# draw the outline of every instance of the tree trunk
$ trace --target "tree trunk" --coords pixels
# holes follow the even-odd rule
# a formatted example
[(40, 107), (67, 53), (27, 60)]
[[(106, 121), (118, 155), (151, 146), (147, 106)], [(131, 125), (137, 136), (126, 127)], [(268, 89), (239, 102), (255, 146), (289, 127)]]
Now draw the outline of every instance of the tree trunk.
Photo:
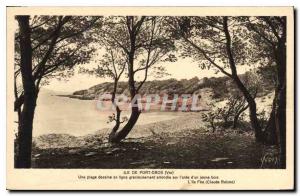
[(138, 107), (132, 107), (132, 110), (131, 115), (128, 121), (124, 127), (118, 132), (117, 132), (110, 138), (110, 142), (115, 143), (117, 143), (126, 138), (126, 137), (132, 129), (136, 123), (138, 119), (141, 112), (139, 111)]
[(214, 116), (211, 120), (210, 124), (211, 124), (213, 134), (216, 130), (216, 128), (214, 122)]
[(279, 146), (280, 154), (280, 167), (285, 169), (286, 165), (286, 87), (284, 84), (283, 87), (276, 92), (275, 95), (272, 107), (272, 109), (267, 125), (265, 129), (265, 133), (268, 137), (267, 138), (267, 144), (272, 145), (277, 145)]
[[(140, 28), (143, 22), (144, 18), (139, 21), (136, 25), (133, 25), (133, 17), (128, 15), (127, 19), (128, 31), (130, 39), (130, 49), (127, 54), (128, 56), (128, 85), (130, 93), (131, 99), (132, 100), (133, 100), (139, 89), (138, 90), (135, 86), (135, 82), (134, 75), (135, 75), (134, 68), (134, 63), (136, 48), (136, 41), (138, 29)], [(136, 106), (131, 106), (131, 115), (128, 121), (124, 127), (119, 131), (114, 134), (111, 135), (114, 135), (110, 138), (110, 142), (117, 143), (126, 138), (126, 137), (132, 129), (136, 123), (138, 119), (141, 112), (137, 106), (138, 100), (137, 100), (132, 104)], [(132, 25), (131, 27), (129, 26)]]
[(36, 97), (33, 95), (27, 95), (25, 99), (22, 112), (21, 115), (19, 125), (20, 123), (17, 140), (18, 142), (18, 147), (16, 159), (16, 168), (30, 168), (31, 166), (31, 161), (32, 141), (32, 135), (33, 123), (34, 115), (36, 104)]
[(233, 75), (232, 79), (234, 80), (239, 90), (241, 91), (245, 98), (248, 104), (249, 108), (249, 113), (251, 125), (253, 129), (255, 132), (255, 137), (257, 142), (260, 142), (265, 143), (265, 140), (260, 123), (257, 116), (257, 111), (255, 99), (252, 97), (248, 90), (241, 81), (237, 75)]
[(115, 101), (117, 88), (118, 82), (118, 78), (115, 78), (114, 83), (114, 87), (112, 95), (112, 100), (111, 98), (112, 103), (115, 107), (116, 108), (115, 125), (112, 130), (109, 136), (109, 142), (112, 142), (114, 139), (119, 128), (121, 123), (120, 121), (121, 111), (119, 107), (116, 103)]
[(20, 68), (24, 93), (24, 101), (19, 124), (18, 138), (17, 136), (18, 148), (16, 157), (16, 161), (15, 168), (31, 168), (31, 161), (32, 139), (32, 132), (34, 113), (36, 105), (36, 101), (37, 97), (34, 79), (32, 75), (32, 57), (31, 36), (31, 32), (29, 24), (29, 16), (16, 16), (18, 21), (20, 29), (20, 53), (21, 57)]
[(286, 88), (285, 84), (281, 90), (280, 88), (280, 90), (277, 101), (278, 105), (277, 110), (275, 113), (275, 117), (277, 134), (279, 135), (279, 139), (278, 140), (280, 148), (280, 167), (282, 168), (286, 168)]
[(238, 114), (234, 116), (232, 127), (234, 130), (236, 128), (238, 123), (239, 117), (241, 115)]
[(278, 96), (278, 91), (276, 88), (275, 93), (274, 100), (273, 100), (271, 113), (265, 128), (264, 132), (266, 139), (266, 143), (270, 145), (275, 145), (279, 144), (278, 137), (279, 135), (277, 134), (276, 127), (276, 122), (275, 115), (276, 111), (277, 103), (276, 97)]
[(111, 142), (114, 140), (114, 136), (115, 137), (117, 132), (119, 128), (121, 123), (120, 120), (121, 111), (117, 105), (116, 107), (116, 118), (115, 123), (116, 121), (115, 125), (112, 130), (109, 136), (109, 142)]
[(257, 112), (255, 100), (252, 98), (247, 98), (247, 101), (249, 105), (249, 110), (251, 125), (255, 132), (255, 137), (258, 142), (260, 142), (264, 143), (265, 138), (264, 138), (262, 130), (260, 124), (259, 119), (258, 121), (256, 110)]
[(231, 37), (228, 28), (228, 17), (224, 16), (223, 19), (223, 26), (226, 39), (226, 50), (228, 57), (229, 62), (231, 71), (231, 77), (236, 84), (239, 89), (243, 94), (248, 103), (249, 107), (249, 111), (251, 124), (255, 132), (255, 137), (258, 142), (263, 142), (264, 140), (261, 127), (259, 121), (257, 117), (256, 108), (256, 104), (255, 100), (251, 95), (248, 90), (241, 81), (237, 73), (235, 61), (231, 50), (232, 45), (231, 41)]
[[(136, 123), (138, 119), (141, 112), (137, 106), (138, 100), (137, 100), (133, 103), (131, 104), (136, 105), (131, 107), (131, 115), (128, 121), (124, 127), (119, 131), (117, 132), (115, 131), (110, 133), (109, 141), (113, 143), (118, 143), (122, 140), (126, 138), (126, 137), (132, 129)], [(136, 91), (134, 77), (133, 65), (134, 61), (134, 44), (132, 44), (132, 51), (129, 56), (128, 75), (128, 84), (131, 97), (131, 99), (133, 99), (137, 93)], [(116, 127), (119, 128), (119, 127), (120, 126)]]
[(277, 73), (277, 85), (275, 89), (275, 94), (272, 109), (268, 123), (268, 125), (265, 130), (265, 133), (271, 135), (270, 141), (279, 146), (280, 154), (280, 167), (285, 169), (286, 165), (286, 44), (286, 26), (284, 25), (282, 36), (278, 41), (277, 47), (275, 48), (274, 53), (276, 63)]
[(233, 122), (232, 128), (235, 129), (237, 126), (239, 119), (240, 115), (250, 106), (246, 105), (248, 106), (242, 108), (236, 113), (234, 117)]
[(241, 113), (238, 113), (234, 116), (232, 124), (232, 128), (235, 129), (236, 128), (239, 121), (239, 120)]
[(228, 119), (229, 119), (230, 111), (228, 111), (227, 114), (224, 115), (223, 120), (224, 122), (223, 126), (224, 128), (228, 128), (230, 125), (230, 123)]

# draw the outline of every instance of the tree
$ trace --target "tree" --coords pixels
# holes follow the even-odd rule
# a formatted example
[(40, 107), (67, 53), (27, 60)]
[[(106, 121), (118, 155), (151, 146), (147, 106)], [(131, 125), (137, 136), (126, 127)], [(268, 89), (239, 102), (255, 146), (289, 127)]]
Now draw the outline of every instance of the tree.
[(60, 16), (35, 16), (31, 18), (28, 16), (16, 16), (19, 26), (18, 30), (15, 37), (15, 109), (18, 113), (18, 126), (17, 144), (15, 166), (18, 168), (31, 168), (32, 129), (35, 109), (39, 91), (41, 86), (46, 83), (49, 79), (54, 77), (59, 79), (67, 77), (72, 74), (72, 69), (75, 64), (83, 64), (89, 61), (94, 49), (87, 44), (91, 41), (91, 37), (88, 32), (96, 23), (99, 17), (82, 17)]
[(117, 103), (117, 99), (116, 95), (119, 81), (125, 70), (126, 66), (126, 61), (124, 61), (124, 51), (119, 48), (110, 48), (106, 46), (108, 45), (104, 40), (100, 40), (102, 46), (105, 46), (105, 51), (106, 51), (99, 61), (100, 61), (98, 67), (91, 70), (90, 69), (86, 69), (83, 67), (80, 68), (80, 73), (86, 73), (92, 75), (94, 75), (101, 78), (106, 77), (111, 78), (113, 81), (113, 89), (111, 93), (111, 98), (110, 98), (115, 111), (112, 116), (109, 116), (109, 120), (108, 123), (111, 122), (115, 122), (115, 124), (109, 136), (109, 141), (111, 141), (114, 136), (119, 129), (121, 124), (128, 120), (124, 116), (121, 120), (121, 110)]
[[(229, 99), (229, 107), (232, 107), (233, 115), (232, 128), (236, 128), (240, 117), (245, 111), (245, 110), (249, 108), (249, 103), (248, 105), (247, 101), (243, 95), (240, 91), (237, 91), (232, 93), (232, 95)], [(257, 97), (258, 92), (262, 90), (261, 87), (262, 84), (261, 81), (262, 80), (260, 76), (257, 72), (258, 71), (253, 71), (249, 72), (246, 72), (241, 79), (241, 80), (251, 95), (254, 99)], [(260, 117), (259, 120), (261, 121)]]
[[(136, 123), (142, 111), (137, 107), (139, 100), (134, 98), (139, 92), (151, 72), (158, 74), (163, 74), (166, 70), (161, 66), (157, 65), (158, 62), (163, 61), (172, 61), (176, 60), (175, 56), (171, 55), (171, 51), (175, 49), (174, 42), (169, 32), (164, 28), (167, 26), (164, 17), (140, 16), (142, 17), (129, 16), (124, 17), (106, 17), (104, 20), (103, 27), (99, 32), (99, 41), (107, 43), (108, 48), (112, 48), (123, 51), (122, 62), (126, 62), (126, 75), (128, 79), (128, 84), (130, 96), (132, 101), (131, 114), (127, 122), (122, 129), (117, 131), (113, 129), (109, 138), (110, 142), (119, 142), (127, 136)], [(143, 75), (140, 81), (137, 80), (138, 74)], [(118, 112), (116, 116), (118, 119)], [(114, 128), (119, 128), (118, 126)]]
[(247, 38), (247, 29), (240, 24), (237, 17), (229, 17), (225, 16), (223, 17), (182, 17), (176, 18), (172, 24), (175, 31), (176, 36), (182, 40), (182, 57), (191, 57), (202, 64), (199, 66), (203, 69), (212, 68), (216, 70), (216, 72), (220, 72), (232, 79), (247, 101), (249, 106), (249, 114), (252, 127), (255, 132), (256, 141), (264, 142), (263, 133), (257, 115), (257, 109), (255, 99), (240, 78), (237, 71), (237, 67), (246, 63), (248, 53), (251, 51), (249, 43), (249, 38)]
[(275, 94), (272, 106), (272, 110), (266, 127), (264, 132), (267, 135), (268, 143), (272, 144), (276, 144), (280, 146), (280, 163), (282, 168), (285, 168), (286, 162), (286, 17), (281, 17), (275, 16), (273, 17), (258, 17), (244, 18), (246, 26), (249, 30), (253, 32), (251, 41), (252, 41), (254, 46), (256, 46), (255, 51), (256, 51), (253, 55), (253, 61), (255, 62), (260, 61), (262, 66), (267, 67), (271, 67), (271, 73), (273, 73), (273, 78), (275, 78), (274, 86), (275, 88)]
[(246, 101), (244, 97), (237, 94), (230, 96), (223, 106), (217, 106), (211, 102), (208, 106), (210, 107), (208, 112), (202, 114), (202, 118), (205, 122), (209, 122), (211, 128), (214, 133), (216, 130), (216, 122), (221, 122), (218, 124), (221, 124), (223, 128), (227, 128), (231, 126), (232, 126), (233, 129), (237, 128), (238, 123), (241, 117), (243, 117), (242, 115), (249, 106)]
[[(219, 121), (223, 128), (227, 128), (231, 126), (234, 129), (236, 129), (240, 120), (244, 117), (244, 112), (248, 109), (249, 105), (243, 94), (239, 91), (234, 82), (226, 83), (226, 86), (223, 85), (223, 89), (227, 87), (230, 91), (223, 95), (225, 99), (225, 103), (218, 106), (216, 104), (212, 103), (209, 104), (209, 112), (202, 115), (202, 119), (207, 122), (210, 122), (210, 126), (211, 126), (213, 130), (216, 130), (216, 122)], [(242, 82), (246, 86), (250, 93), (252, 97), (256, 98), (259, 91), (261, 91), (261, 77), (256, 73), (251, 72), (247, 72), (240, 77)], [(259, 118), (261, 122), (261, 120), (263, 119)]]

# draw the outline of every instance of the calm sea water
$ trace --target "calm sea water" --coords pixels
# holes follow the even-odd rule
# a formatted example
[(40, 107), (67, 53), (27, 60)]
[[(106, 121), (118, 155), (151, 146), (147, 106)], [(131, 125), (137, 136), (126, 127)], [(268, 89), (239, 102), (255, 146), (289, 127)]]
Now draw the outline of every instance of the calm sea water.
[[(107, 123), (108, 117), (113, 113), (108, 111), (104, 112), (96, 108), (96, 101), (92, 100), (85, 100), (73, 99), (66, 97), (61, 97), (56, 95), (63, 93), (54, 92), (42, 89), (39, 95), (34, 120), (33, 136), (52, 133), (63, 134), (69, 134), (77, 136), (89, 134), (93, 133), (104, 128), (109, 128), (113, 126), (113, 124)], [(148, 113), (142, 113), (137, 123), (138, 124), (145, 124), (177, 118), (179, 116), (185, 114), (180, 112), (150, 112)], [(129, 116), (128, 111), (123, 114)]]

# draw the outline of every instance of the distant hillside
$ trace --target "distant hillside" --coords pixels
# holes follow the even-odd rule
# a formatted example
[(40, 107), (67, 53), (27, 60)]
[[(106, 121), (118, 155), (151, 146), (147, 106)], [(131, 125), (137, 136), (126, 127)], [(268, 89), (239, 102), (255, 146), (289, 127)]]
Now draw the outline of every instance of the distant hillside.
[[(201, 89), (208, 88), (212, 90), (213, 94), (212, 98), (222, 98), (228, 95), (230, 91), (236, 89), (235, 85), (232, 83), (230, 78), (226, 77), (218, 77), (204, 78), (200, 79), (197, 77), (190, 79), (186, 79), (178, 80), (174, 79), (160, 80), (146, 81), (140, 90), (140, 94), (180, 94), (189, 94), (198, 93)], [(107, 93), (111, 93), (113, 90), (113, 82), (106, 82), (91, 87), (85, 90), (76, 91), (68, 97), (83, 99), (94, 99), (96, 95)], [(123, 94), (128, 95), (129, 93), (128, 86), (127, 82), (120, 82), (118, 85), (117, 94)], [(264, 81), (264, 88), (270, 90), (270, 85), (268, 81)], [(244, 74), (239, 76), (243, 79)]]

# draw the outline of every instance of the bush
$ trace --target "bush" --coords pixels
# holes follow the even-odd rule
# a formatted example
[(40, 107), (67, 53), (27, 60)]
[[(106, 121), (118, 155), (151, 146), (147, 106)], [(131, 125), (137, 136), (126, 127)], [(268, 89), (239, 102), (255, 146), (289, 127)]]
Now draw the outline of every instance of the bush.
[(230, 96), (226, 102), (224, 107), (218, 107), (214, 105), (216, 104), (209, 104), (210, 110), (206, 113), (202, 115), (202, 119), (206, 122), (209, 122), (210, 126), (212, 129), (212, 131), (216, 131), (217, 125), (217, 124), (223, 127), (223, 128), (227, 128), (231, 126), (235, 129), (237, 126), (240, 120), (244, 118), (244, 112), (248, 107), (248, 105), (246, 101), (243, 97), (243, 96), (237, 94), (235, 95)]

